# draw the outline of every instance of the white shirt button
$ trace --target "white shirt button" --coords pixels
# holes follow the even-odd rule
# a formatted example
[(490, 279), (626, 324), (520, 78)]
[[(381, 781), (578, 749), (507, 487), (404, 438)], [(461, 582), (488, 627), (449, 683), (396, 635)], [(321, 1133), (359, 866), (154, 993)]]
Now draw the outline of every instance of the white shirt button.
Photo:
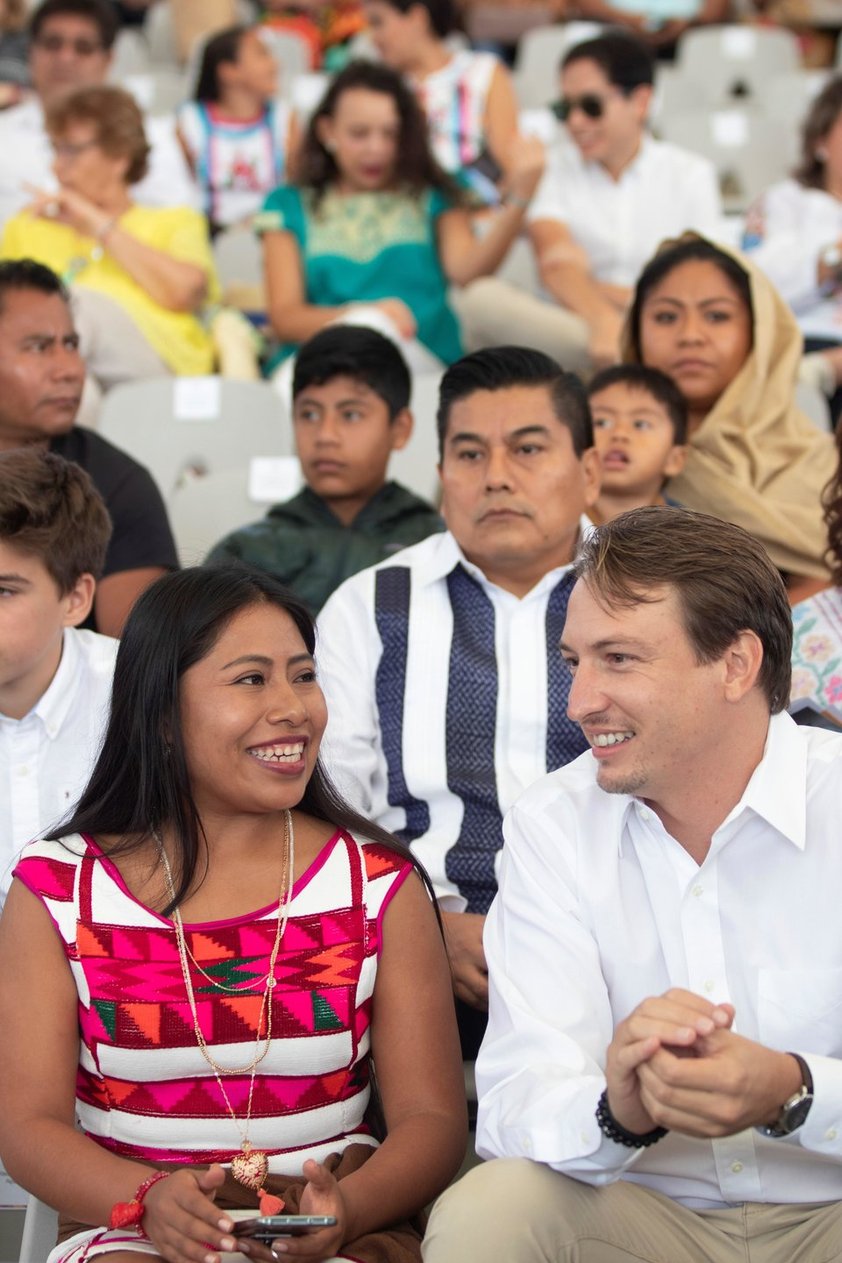
[(704, 891), (703, 886), (696, 884), (692, 889), (692, 894), (697, 898), (703, 895)]
[(17, 769), (17, 776), (20, 778), (26, 778), (29, 774), (29, 768), (26, 766), (19, 766)]
[(703, 984), (705, 992), (710, 993), (714, 990), (714, 984), (713, 980), (707, 979)]
[(639, 810), (639, 815), (642, 820), (647, 821), (651, 819), (651, 813), (649, 809), (642, 806)]
[(834, 1141), (837, 1137), (837, 1130), (834, 1128), (829, 1128), (825, 1133), (825, 1139), (829, 1141)]
[(731, 1164), (731, 1169), (733, 1173), (738, 1174), (743, 1171), (743, 1165), (740, 1161), (736, 1161)]

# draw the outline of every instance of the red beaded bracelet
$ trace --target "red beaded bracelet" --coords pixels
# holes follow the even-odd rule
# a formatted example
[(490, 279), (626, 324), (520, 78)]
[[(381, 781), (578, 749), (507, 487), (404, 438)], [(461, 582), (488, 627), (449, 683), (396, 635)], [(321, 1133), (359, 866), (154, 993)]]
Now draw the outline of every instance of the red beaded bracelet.
[(133, 1227), (140, 1228), (145, 1210), (143, 1202), (146, 1195), (154, 1184), (170, 1175), (169, 1171), (157, 1171), (148, 1177), (140, 1184), (131, 1201), (115, 1203), (111, 1210), (109, 1220), (109, 1228), (114, 1229)]

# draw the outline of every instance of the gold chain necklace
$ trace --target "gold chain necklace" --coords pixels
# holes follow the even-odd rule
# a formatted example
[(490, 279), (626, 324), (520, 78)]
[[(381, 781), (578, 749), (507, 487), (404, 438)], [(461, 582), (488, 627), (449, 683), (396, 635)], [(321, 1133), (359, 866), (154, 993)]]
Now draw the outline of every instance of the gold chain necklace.
[[(178, 948), (180, 963), (198, 1047), (214, 1074), (227, 1110), (241, 1137), (241, 1152), (232, 1159), (230, 1166), (233, 1177), (243, 1185), (258, 1192), (262, 1214), (279, 1213), (284, 1203), (265, 1191), (264, 1185), (268, 1174), (268, 1159), (266, 1153), (254, 1149), (248, 1138), (257, 1065), (265, 1058), (271, 1044), (272, 1016), (271, 992), (275, 984), (274, 970), (288, 919), (294, 879), (294, 832), (291, 815), (288, 809), (285, 813), (284, 848), (277, 926), (257, 1021), (255, 1052), (251, 1061), (243, 1067), (223, 1067), (213, 1058), (200, 1026), (190, 968), (190, 960), (210, 982), (226, 991), (243, 990), (218, 984), (199, 966), (188, 949), (180, 909), (174, 908), (172, 916)], [(243, 1127), (233, 1109), (222, 1079), (222, 1075), (237, 1075), (251, 1072), (245, 1123)], [(163, 866), (171, 902), (175, 900), (175, 888), (170, 863), (160, 835), (152, 830)], [(260, 1038), (265, 1016), (266, 1036)]]

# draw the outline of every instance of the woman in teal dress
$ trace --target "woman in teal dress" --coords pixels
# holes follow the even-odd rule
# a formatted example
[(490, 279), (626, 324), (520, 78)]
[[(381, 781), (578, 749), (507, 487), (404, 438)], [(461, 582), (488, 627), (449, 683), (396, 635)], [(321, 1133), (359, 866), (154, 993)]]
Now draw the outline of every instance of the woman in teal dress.
[(463, 353), (458, 323), (447, 301), (448, 285), (462, 286), (497, 269), (517, 234), (543, 169), (543, 152), (538, 142), (526, 141), (509, 176), (505, 198), (481, 238), (474, 236), (467, 200), (458, 184), (440, 169), (429, 152), (425, 119), (415, 99), (394, 71), (374, 63), (354, 62), (335, 78), (311, 120), (298, 160), (296, 185), (278, 188), (268, 197), (257, 223), (263, 236), (268, 308), (272, 328), (282, 347), (278, 360), (326, 325), (348, 317), (365, 322), (367, 315), (353, 310), (364, 306), (375, 324), (386, 321), (398, 336), (411, 366), (432, 368), (455, 361)]

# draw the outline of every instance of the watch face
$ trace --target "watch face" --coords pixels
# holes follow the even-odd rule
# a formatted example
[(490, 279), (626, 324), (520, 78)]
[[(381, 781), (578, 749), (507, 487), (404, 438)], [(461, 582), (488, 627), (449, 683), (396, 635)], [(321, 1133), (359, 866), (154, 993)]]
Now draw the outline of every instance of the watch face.
[(813, 1099), (810, 1093), (806, 1093), (784, 1109), (779, 1125), (786, 1134), (790, 1134), (803, 1124), (809, 1113)]

